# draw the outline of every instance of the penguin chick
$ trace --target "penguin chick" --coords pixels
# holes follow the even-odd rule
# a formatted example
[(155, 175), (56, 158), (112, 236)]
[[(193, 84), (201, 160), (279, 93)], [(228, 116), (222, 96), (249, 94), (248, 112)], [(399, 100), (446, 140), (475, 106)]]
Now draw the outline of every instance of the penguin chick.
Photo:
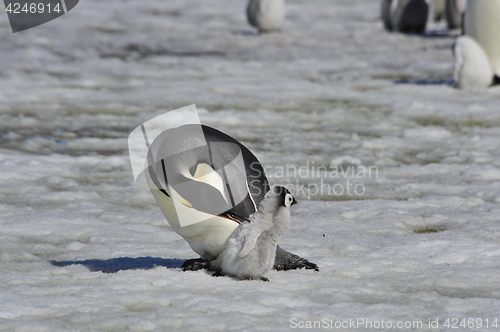
[(246, 13), (249, 24), (258, 29), (260, 33), (266, 32), (279, 31), (281, 30), (284, 18), (284, 0), (250, 0), (247, 7)]
[(267, 193), (255, 213), (250, 216), (249, 220), (241, 223), (229, 239), (226, 247), (216, 260), (212, 261), (210, 269), (218, 271), (213, 276), (227, 275), (241, 279), (259, 279), (269, 281), (264, 276), (274, 265), (276, 254), (276, 249), (278, 241), (290, 225), (290, 212), (289, 208), (298, 202), (285, 187), (276, 186)]

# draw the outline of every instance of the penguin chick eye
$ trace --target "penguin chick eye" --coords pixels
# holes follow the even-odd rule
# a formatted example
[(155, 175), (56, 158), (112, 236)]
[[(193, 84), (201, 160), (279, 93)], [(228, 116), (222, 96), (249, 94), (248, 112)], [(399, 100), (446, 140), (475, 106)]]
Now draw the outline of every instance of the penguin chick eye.
[(286, 194), (285, 198), (285, 202), (284, 202), (286, 207), (290, 207), (292, 204), (294, 199), (291, 194)]

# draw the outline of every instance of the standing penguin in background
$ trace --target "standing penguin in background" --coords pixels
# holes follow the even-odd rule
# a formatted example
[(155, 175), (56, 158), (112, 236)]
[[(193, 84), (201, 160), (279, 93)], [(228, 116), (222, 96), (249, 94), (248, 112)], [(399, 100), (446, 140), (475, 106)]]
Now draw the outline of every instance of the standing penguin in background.
[(268, 32), (281, 31), (284, 18), (284, 0), (250, 0), (247, 7), (246, 13), (249, 24), (253, 26), (259, 30), (259, 33), (264, 33)]
[(425, 0), (382, 0), (382, 5), (381, 9), (382, 13), (382, 19), (384, 23), (384, 27), (389, 31), (395, 31), (407, 33), (424, 33), (426, 28), (427, 21), (429, 13), (429, 3)]
[(213, 276), (220, 276), (227, 275), (241, 279), (260, 279), (264, 281), (270, 281), (263, 276), (273, 267), (275, 261), (276, 249), (278, 241), (290, 225), (290, 212), (289, 208), (298, 202), (285, 187), (277, 186), (271, 189), (265, 196), (255, 213), (250, 216), (249, 221), (244, 222), (238, 226), (233, 235), (229, 239), (226, 247), (216, 260), (210, 262), (210, 269), (218, 271)]
[(485, 88), (499, 83), (500, 71), (500, 0), (468, 0), (466, 8), (464, 22), (464, 29), (465, 35), (458, 38), (454, 47), (455, 66), (454, 73), (455, 81), (458, 88)]
[(467, 2), (467, 0), (447, 0), (445, 6), (445, 13), (447, 24), (449, 29), (456, 29), (462, 27), (462, 21)]
[(490, 0), (486, 1), (471, 0), (467, 2), (464, 21), (464, 34), (473, 37), (483, 48), (489, 60), (493, 71), (497, 77), (500, 76), (500, 0)]

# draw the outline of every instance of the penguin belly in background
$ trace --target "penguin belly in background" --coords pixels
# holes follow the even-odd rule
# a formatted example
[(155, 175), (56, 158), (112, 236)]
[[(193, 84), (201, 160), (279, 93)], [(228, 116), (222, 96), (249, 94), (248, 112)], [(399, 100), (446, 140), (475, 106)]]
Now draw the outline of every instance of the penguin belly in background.
[(454, 76), (457, 87), (462, 88), (485, 88), (499, 83), (500, 69), (500, 0), (469, 0), (465, 11), (464, 24), (464, 31), (465, 35), (458, 38), (455, 44), (454, 51), (455, 63)]
[(467, 4), (464, 21), (464, 31), (465, 35), (471, 36), (481, 45), (489, 59), (492, 69), (496, 76), (500, 76), (500, 0), (469, 0)]
[(454, 48), (455, 66), (454, 73), (454, 77), (457, 87), (462, 88), (486, 88), (492, 84), (494, 75), (487, 56), (483, 49), (475, 39), (468, 36), (462, 36), (457, 39)]
[(250, 0), (246, 11), (248, 23), (258, 29), (260, 33), (281, 31), (284, 18), (284, 0)]

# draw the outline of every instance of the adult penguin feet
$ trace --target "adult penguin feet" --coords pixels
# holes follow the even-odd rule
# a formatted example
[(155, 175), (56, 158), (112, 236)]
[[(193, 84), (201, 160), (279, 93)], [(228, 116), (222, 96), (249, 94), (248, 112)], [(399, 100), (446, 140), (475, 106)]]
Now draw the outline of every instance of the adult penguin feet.
[(185, 261), (181, 267), (182, 267), (183, 271), (197, 271), (203, 269), (208, 269), (209, 267), (209, 263), (207, 260), (200, 258), (196, 258), (198, 259), (190, 259)]
[[(284, 271), (304, 268), (309, 270), (313, 270), (319, 273), (319, 268), (316, 264), (309, 261), (297, 255), (288, 252), (284, 250), (277, 246), (276, 251), (276, 257), (274, 265), (274, 269), (278, 271)], [(185, 261), (182, 266), (183, 271), (197, 271), (203, 269), (214, 271), (210, 266), (210, 262), (201, 258), (191, 259)], [(223, 276), (221, 275), (215, 275), (218, 276)]]
[(280, 246), (277, 246), (276, 253), (276, 257), (274, 267), (274, 269), (279, 271), (283, 270), (284, 271), (288, 270), (305, 268), (306, 269), (311, 269), (319, 273), (319, 267), (315, 264), (297, 255), (288, 252), (280, 248)]

